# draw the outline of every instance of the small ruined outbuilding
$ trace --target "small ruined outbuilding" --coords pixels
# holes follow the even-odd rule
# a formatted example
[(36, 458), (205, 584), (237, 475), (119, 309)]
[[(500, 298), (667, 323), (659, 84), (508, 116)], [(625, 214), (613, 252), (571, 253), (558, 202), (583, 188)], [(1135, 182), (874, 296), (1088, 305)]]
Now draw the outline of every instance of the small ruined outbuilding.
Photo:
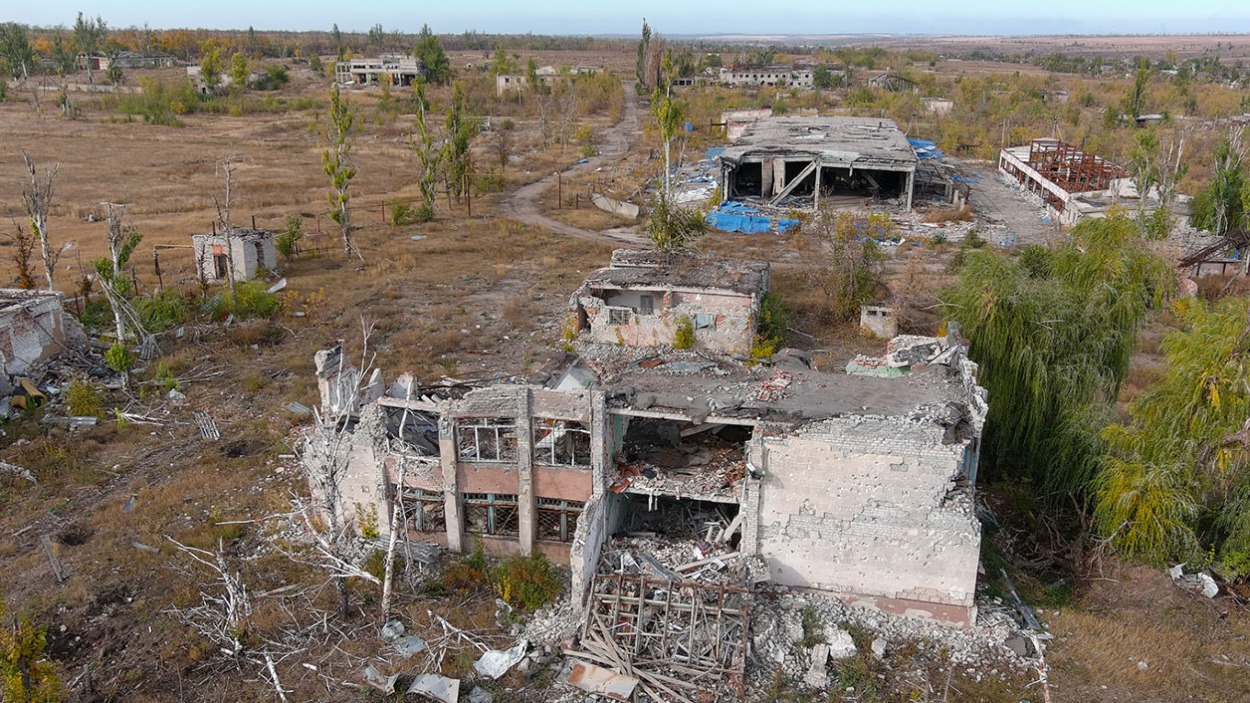
[(28, 373), (32, 367), (48, 359), (67, 348), (67, 329), (71, 338), (82, 336), (81, 329), (77, 329), (77, 323), (63, 315), (62, 294), (57, 292), (17, 289), (0, 289), (0, 395), (7, 395), (14, 386), (14, 379)]
[(335, 67), (335, 81), (340, 84), (371, 85), (378, 85), (384, 74), (393, 86), (410, 86), (414, 81), (424, 78), (427, 72), (418, 59), (406, 56), (384, 56), (371, 58), (360, 58), (336, 62)]
[(278, 266), (275, 233), (269, 230), (232, 227), (224, 233), (198, 234), (192, 236), (195, 259), (201, 275), (208, 282), (228, 281), (232, 278), (231, 269), (233, 265), (233, 279), (237, 281), (254, 279), (261, 270), (273, 271)]
[(673, 346), (679, 328), (686, 326), (693, 331), (693, 347), (722, 354), (745, 356), (749, 354), (757, 327), (760, 305), (769, 285), (769, 265), (765, 263), (744, 263), (715, 258), (675, 257), (652, 251), (618, 250), (613, 254), (610, 266), (592, 273), (570, 300), (571, 323), (578, 332), (586, 330), (591, 340), (607, 344), (618, 343), (636, 347)]

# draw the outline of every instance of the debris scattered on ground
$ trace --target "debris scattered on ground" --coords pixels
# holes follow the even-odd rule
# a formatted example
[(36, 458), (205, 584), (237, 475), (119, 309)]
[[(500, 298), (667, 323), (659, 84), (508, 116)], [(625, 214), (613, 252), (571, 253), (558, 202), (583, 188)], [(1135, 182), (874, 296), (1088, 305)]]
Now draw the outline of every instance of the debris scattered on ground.
[(460, 681), (433, 673), (425, 673), (416, 676), (407, 690), (407, 694), (419, 694), (442, 703), (458, 703)]
[(474, 670), (480, 675), (493, 679), (498, 679), (524, 658), (528, 647), (528, 641), (522, 640), (508, 650), (491, 650), (484, 653), (473, 666)]
[(614, 700), (623, 701), (633, 701), (633, 695), (640, 682), (636, 678), (616, 673), (608, 669), (584, 662), (575, 662), (565, 682), (591, 694), (601, 695)]
[(1168, 573), (1174, 584), (1183, 589), (1203, 596), (1207, 598), (1213, 598), (1219, 594), (1220, 588), (1211, 575), (1204, 571), (1186, 575), (1182, 569), (1186, 564), (1182, 563), (1168, 569)]

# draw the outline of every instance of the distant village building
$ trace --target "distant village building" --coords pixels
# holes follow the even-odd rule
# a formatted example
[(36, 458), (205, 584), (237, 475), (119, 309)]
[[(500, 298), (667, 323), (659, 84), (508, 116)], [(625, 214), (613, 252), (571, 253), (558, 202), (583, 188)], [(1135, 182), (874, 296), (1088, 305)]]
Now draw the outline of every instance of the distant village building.
[(869, 87), (882, 89), (888, 92), (898, 93), (905, 92), (918, 92), (918, 85), (913, 81), (903, 76), (889, 73), (884, 73), (869, 78), (867, 82)]
[(953, 100), (948, 98), (934, 97), (926, 97), (921, 100), (927, 111), (938, 116), (946, 116), (952, 111), (954, 104)]
[(425, 78), (426, 72), (418, 59), (405, 56), (383, 56), (375, 58), (363, 58), (336, 62), (335, 82), (346, 85), (353, 84), (362, 86), (379, 84), (382, 75), (388, 75), (392, 86), (410, 86), (416, 79)]
[(201, 275), (208, 282), (227, 281), (231, 279), (231, 264), (233, 264), (233, 277), (236, 281), (254, 279), (262, 269), (271, 271), (277, 268), (277, 256), (274, 232), (269, 230), (241, 228), (229, 229), (229, 235), (214, 233), (193, 235), (192, 239), (195, 258)]
[(769, 66), (760, 68), (744, 67), (721, 68), (719, 72), (719, 82), (728, 87), (744, 87), (748, 86), (763, 87), (790, 87), (810, 90), (814, 85), (814, 69), (810, 66)]
[(122, 51), (116, 53), (112, 58), (112, 64), (122, 69), (132, 70), (137, 69), (150, 69), (171, 68), (178, 65), (178, 59), (173, 55), (161, 52), (140, 52)]
[[(566, 67), (563, 71), (553, 66), (548, 65), (536, 69), (535, 75), (541, 85), (550, 86), (556, 81), (563, 77), (585, 75), (595, 76), (604, 69), (592, 66), (580, 66)], [(524, 74), (498, 74), (496, 78), (496, 91), (497, 97), (501, 97), (508, 93), (521, 92), (529, 88), (529, 77)]]

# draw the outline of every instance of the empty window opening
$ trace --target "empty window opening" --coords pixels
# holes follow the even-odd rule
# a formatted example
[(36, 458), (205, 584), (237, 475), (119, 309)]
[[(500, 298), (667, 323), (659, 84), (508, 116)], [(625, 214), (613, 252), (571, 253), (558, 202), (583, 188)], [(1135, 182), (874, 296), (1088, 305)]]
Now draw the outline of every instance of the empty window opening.
[(652, 315), (654, 312), (654, 300), (652, 295), (641, 295), (638, 312), (642, 315)]
[(630, 321), (630, 315), (631, 311), (629, 309), (615, 308), (611, 308), (609, 311), (609, 323), (612, 325), (627, 325)]
[(396, 486), (392, 486), (393, 493), (400, 502), (407, 530), (419, 532), (442, 532), (446, 530), (444, 497), (442, 492), (406, 487), (401, 490)]
[[(689, 544), (704, 545), (701, 550), (706, 553), (736, 550), (741, 538), (740, 504), (683, 499), (673, 497), (629, 495), (614, 531), (615, 535), (646, 539), (661, 543), (681, 544), (687, 547), (680, 551), (680, 559), (694, 561), (701, 558), (686, 551)], [(666, 556), (665, 550), (659, 550), (657, 556)]]
[(464, 461), (475, 462), (516, 462), (517, 456), (516, 420), (512, 418), (464, 418), (457, 421), (456, 433), (459, 458)]
[(576, 529), (577, 521), (584, 509), (585, 504), (581, 502), (539, 497), (537, 501), (537, 538), (541, 540), (564, 542), (571, 542)]
[(464, 520), (464, 528), (467, 533), (492, 536), (517, 536), (519, 532), (518, 500), (516, 494), (464, 493), (462, 497)]
[(733, 195), (737, 197), (746, 196), (762, 196), (762, 163), (754, 163), (742, 163), (733, 173)]
[(589, 427), (582, 422), (535, 417), (533, 421), (534, 463), (556, 466), (588, 467), (590, 463), (590, 450), (591, 444)]
[(225, 279), (228, 275), (228, 260), (226, 254), (213, 254), (214, 268), (214, 274), (217, 279)]
[(712, 314), (697, 314), (695, 317), (694, 327), (696, 330), (703, 329), (716, 329), (716, 315)]
[(257, 267), (260, 268), (265, 268), (265, 263), (264, 248), (261, 242), (254, 243)]
[(421, 456), (435, 457), (440, 455), (438, 416), (432, 413), (405, 408), (384, 407), (387, 434), (391, 439), (400, 441), (411, 451)]

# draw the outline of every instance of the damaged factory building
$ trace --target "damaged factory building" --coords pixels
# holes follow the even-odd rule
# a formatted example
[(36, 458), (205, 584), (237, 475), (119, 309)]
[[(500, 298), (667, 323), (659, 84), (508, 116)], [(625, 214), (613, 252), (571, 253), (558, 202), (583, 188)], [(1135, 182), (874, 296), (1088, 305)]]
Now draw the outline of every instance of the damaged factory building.
[[(859, 358), (845, 371), (818, 371), (801, 351), (783, 350), (768, 364), (743, 363), (761, 298), (768, 288), (768, 265), (619, 251), (573, 295), (570, 312), (578, 355), (563, 354), (530, 378), (477, 387), (454, 381), (419, 386), (407, 373), (389, 383), (376, 370), (365, 380), (336, 346), (316, 355), (325, 427), (346, 427), (342, 451), (348, 468), (340, 494), (344, 513), (388, 515), (398, 504), (406, 522), (401, 536), (467, 553), (479, 541), (489, 553), (541, 553), (570, 567), (574, 603), (588, 603), (586, 628), (619, 616), (608, 612), (635, 596), (636, 608), (677, 606), (649, 602), (650, 582), (681, 583), (666, 599), (706, 588), (723, 603), (715, 618), (744, 617), (747, 610), (724, 607), (728, 593), (746, 594), (766, 583), (833, 595), (847, 603), (962, 626), (976, 622), (974, 599), (981, 535), (972, 500), (987, 397), (956, 333), (945, 337), (896, 337), (881, 358)], [(709, 643), (701, 668), (722, 673), (742, 670), (745, 636), (740, 647)], [(675, 319), (697, 319), (693, 348), (674, 350)], [(647, 645), (663, 656), (664, 638)], [(643, 647), (642, 634), (621, 646)]]

